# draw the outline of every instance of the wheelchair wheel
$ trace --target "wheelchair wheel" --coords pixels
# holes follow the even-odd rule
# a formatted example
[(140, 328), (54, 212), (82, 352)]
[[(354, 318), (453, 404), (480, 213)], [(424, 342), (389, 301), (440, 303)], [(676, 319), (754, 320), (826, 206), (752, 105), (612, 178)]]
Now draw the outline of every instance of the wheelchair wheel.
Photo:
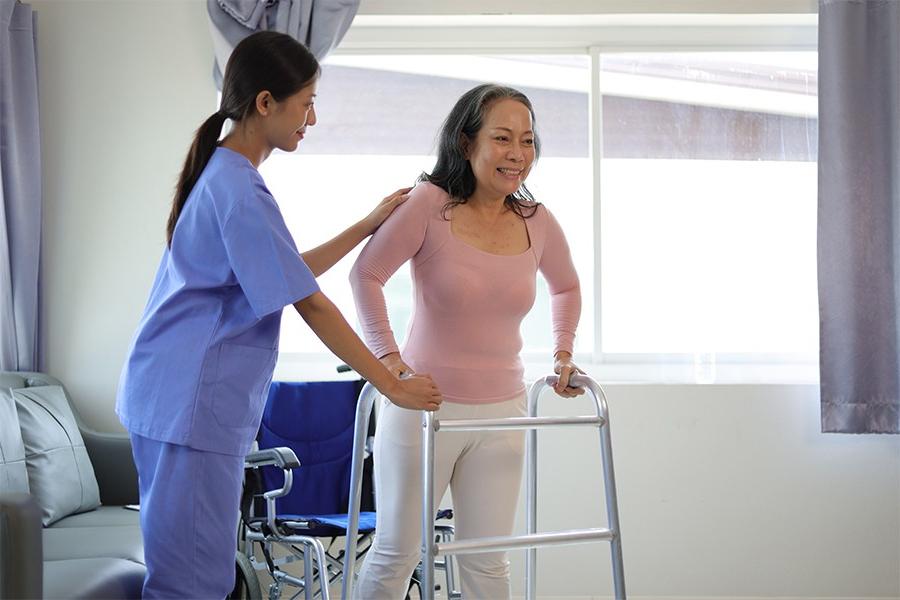
[(228, 598), (230, 600), (262, 600), (262, 592), (258, 578), (255, 570), (247, 556), (237, 550), (235, 557), (236, 559), (236, 575), (235, 586)]

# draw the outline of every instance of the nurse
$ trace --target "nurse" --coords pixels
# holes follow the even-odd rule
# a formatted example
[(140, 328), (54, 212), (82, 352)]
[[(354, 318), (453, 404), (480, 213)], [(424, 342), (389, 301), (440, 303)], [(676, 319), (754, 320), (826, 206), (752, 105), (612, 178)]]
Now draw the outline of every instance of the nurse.
[[(312, 53), (291, 37), (269, 31), (250, 35), (235, 48), (224, 74), (221, 108), (200, 126), (181, 172), (167, 226), (167, 245), (120, 380), (116, 411), (131, 437), (139, 478), (142, 529), (147, 570), (142, 598), (224, 598), (234, 586), (237, 515), (242, 484), (243, 460), (257, 432), (276, 359), (282, 309), (290, 304), (330, 349), (399, 406), (435, 411), (442, 398), (428, 375), (399, 380), (368, 351), (328, 298), (319, 289), (315, 279), (376, 229), (391, 211), (407, 197), (403, 189), (384, 199), (370, 215), (329, 242), (300, 255), (277, 206), (256, 168), (275, 149), (292, 152), (316, 120), (314, 100), (320, 68)], [(235, 122), (232, 131), (220, 142), (221, 128), (228, 118)]]

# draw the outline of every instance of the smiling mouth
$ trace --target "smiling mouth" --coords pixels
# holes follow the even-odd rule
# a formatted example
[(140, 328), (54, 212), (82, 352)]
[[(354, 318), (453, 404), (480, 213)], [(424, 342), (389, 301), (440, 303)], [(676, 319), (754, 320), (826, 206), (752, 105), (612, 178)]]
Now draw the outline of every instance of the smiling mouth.
[(521, 175), (522, 171), (521, 169), (498, 168), (497, 171), (506, 176), (513, 177), (517, 177)]

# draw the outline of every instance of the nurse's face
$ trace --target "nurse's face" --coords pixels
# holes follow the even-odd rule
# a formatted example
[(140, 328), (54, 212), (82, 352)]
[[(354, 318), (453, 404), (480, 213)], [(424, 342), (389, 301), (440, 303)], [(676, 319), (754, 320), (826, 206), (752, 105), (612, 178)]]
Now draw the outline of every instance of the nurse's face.
[(270, 146), (286, 152), (293, 152), (305, 135), (307, 128), (314, 125), (317, 121), (314, 104), (317, 86), (317, 81), (314, 81), (294, 94), (276, 103), (267, 120), (267, 129)]

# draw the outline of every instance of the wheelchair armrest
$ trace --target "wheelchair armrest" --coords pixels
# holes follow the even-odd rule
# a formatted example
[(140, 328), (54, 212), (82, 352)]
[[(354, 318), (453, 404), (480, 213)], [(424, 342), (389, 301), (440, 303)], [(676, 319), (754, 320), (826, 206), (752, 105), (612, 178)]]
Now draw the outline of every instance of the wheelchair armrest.
[(245, 468), (256, 468), (269, 465), (274, 465), (284, 469), (290, 469), (300, 467), (300, 462), (293, 450), (287, 447), (279, 447), (277, 448), (271, 448), (253, 452), (249, 454), (245, 457)]
[(283, 470), (284, 476), (284, 483), (281, 488), (266, 491), (261, 494), (265, 500), (266, 506), (266, 521), (273, 535), (277, 538), (282, 537), (282, 532), (277, 523), (275, 500), (288, 494), (291, 490), (293, 478), (292, 469), (300, 467), (300, 462), (293, 450), (287, 447), (277, 447), (252, 452), (245, 456), (245, 468), (257, 468), (265, 466), (275, 466)]

